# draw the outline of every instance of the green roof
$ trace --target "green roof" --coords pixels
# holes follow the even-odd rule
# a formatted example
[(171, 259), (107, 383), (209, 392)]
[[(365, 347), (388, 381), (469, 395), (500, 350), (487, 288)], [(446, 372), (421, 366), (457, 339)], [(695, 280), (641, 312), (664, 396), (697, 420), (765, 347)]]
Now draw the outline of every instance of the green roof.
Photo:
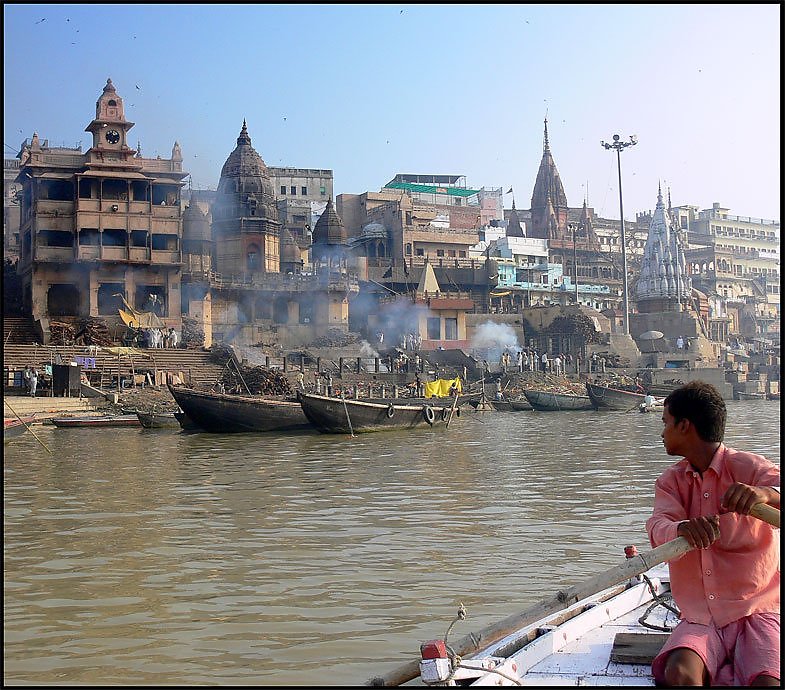
[(443, 186), (408, 183), (398, 183), (392, 182), (385, 185), (385, 188), (392, 189), (400, 189), (413, 192), (440, 194), (446, 194), (451, 196), (468, 197), (479, 193), (480, 190)]

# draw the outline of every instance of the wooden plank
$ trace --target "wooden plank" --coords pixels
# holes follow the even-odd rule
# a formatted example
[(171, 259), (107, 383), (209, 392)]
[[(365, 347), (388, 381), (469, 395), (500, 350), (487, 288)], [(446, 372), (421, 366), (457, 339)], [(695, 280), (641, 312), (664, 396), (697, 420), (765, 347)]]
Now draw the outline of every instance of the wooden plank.
[(611, 653), (611, 661), (622, 664), (650, 664), (653, 660), (669, 637), (668, 633), (626, 633), (616, 633)]

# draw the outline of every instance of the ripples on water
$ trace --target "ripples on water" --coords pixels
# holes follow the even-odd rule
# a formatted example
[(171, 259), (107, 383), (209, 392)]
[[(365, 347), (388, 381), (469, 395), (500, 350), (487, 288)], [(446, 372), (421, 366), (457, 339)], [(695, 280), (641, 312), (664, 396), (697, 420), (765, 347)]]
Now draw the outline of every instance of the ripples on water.
[[(6, 447), (4, 467), (4, 678), (6, 683), (209, 684), (357, 684), (417, 657), (420, 641), (443, 635), (463, 601), (469, 618), (454, 628), (452, 640), (495, 622), (623, 560), (624, 544), (649, 548), (643, 524), (650, 514), (654, 479), (672, 461), (661, 448), (659, 415), (632, 413), (523, 413), (465, 414), (448, 429), (346, 436), (298, 435), (215, 435), (129, 429), (33, 429), (54, 453), (50, 457), (29, 434)], [(728, 444), (762, 454), (779, 464), (779, 402), (729, 402)]]

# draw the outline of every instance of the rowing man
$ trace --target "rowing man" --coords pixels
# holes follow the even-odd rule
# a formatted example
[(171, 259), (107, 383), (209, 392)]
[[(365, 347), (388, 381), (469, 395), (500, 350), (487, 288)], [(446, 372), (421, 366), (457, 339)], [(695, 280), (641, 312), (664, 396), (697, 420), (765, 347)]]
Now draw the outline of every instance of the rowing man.
[(672, 596), (681, 613), (680, 621), (653, 662), (652, 669), (656, 684), (672, 686), (695, 685), (776, 686), (780, 684), (780, 607), (779, 534), (773, 527), (749, 515), (751, 508), (760, 502), (780, 508), (780, 468), (762, 456), (735, 450), (723, 444), (727, 408), (718, 390), (706, 382), (694, 381), (671, 392), (664, 402), (662, 438), (667, 454), (684, 458), (666, 469), (656, 481), (653, 515), (645, 524), (653, 547), (683, 536), (693, 548), (669, 563)]

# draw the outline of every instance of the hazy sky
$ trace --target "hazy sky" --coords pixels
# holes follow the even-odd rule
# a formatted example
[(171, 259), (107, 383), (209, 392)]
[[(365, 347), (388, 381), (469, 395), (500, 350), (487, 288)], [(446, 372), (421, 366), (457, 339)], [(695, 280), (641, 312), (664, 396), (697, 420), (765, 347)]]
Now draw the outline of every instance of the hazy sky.
[(658, 181), (671, 190), (672, 203), (709, 207), (717, 201), (738, 215), (780, 219), (780, 5), (726, 5), (81, 5), (4, 4), (4, 154), (15, 156), (21, 142), (35, 131), (53, 145), (89, 147), (91, 137), (85, 130), (108, 77), (124, 100), (127, 119), (136, 123), (128, 135), (131, 147), (141, 142), (144, 157), (170, 157), (173, 141), (178, 140), (195, 188), (215, 188), (224, 161), (234, 148), (244, 117), (254, 146), (268, 165), (333, 169), (335, 194), (376, 191), (397, 173), (465, 174), (469, 187), (513, 187), (517, 208), (528, 208), (542, 152), (544, 118), (547, 112), (551, 148), (571, 206), (580, 206), (585, 196), (603, 217), (619, 218), (616, 153), (602, 148), (599, 141), (636, 134), (640, 143), (621, 153), (625, 218), (655, 207)]

